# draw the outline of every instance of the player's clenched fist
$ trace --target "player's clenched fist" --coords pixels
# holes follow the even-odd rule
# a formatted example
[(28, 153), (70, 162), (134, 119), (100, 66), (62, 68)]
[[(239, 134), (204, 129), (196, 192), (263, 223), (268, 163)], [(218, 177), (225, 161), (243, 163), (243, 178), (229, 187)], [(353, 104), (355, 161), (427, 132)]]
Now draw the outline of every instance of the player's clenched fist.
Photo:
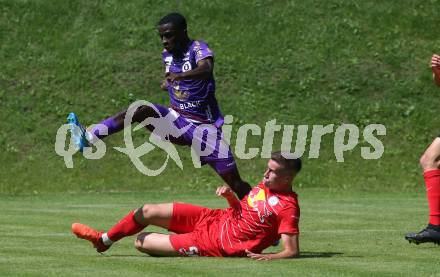
[(436, 67), (440, 67), (440, 56), (436, 54), (434, 54), (431, 59), (431, 66), (432, 68)]
[(440, 85), (440, 56), (436, 54), (434, 54), (431, 59), (431, 61), (430, 65), (432, 69), (433, 73), (433, 77), (435, 82), (439, 87)]
[(183, 80), (183, 78), (181, 74), (172, 72), (167, 72), (165, 76), (166, 80), (170, 83), (173, 83), (177, 81)]
[(226, 198), (230, 198), (235, 196), (230, 188), (231, 187), (226, 186), (222, 186), (217, 188), (216, 193), (217, 195)]
[(219, 196), (224, 197), (227, 201), (230, 207), (234, 208), (235, 211), (239, 211), (240, 209), (240, 204), (239, 200), (235, 197), (235, 195), (231, 188), (229, 186), (223, 185), (225, 186), (218, 187), (216, 191), (216, 194)]

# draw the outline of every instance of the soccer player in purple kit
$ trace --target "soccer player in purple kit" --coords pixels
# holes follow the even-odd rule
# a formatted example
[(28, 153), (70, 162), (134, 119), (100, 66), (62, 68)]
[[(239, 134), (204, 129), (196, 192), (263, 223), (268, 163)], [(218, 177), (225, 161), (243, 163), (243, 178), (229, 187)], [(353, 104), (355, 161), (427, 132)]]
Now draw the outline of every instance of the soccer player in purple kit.
[[(173, 123), (178, 129), (189, 128), (185, 133), (178, 137), (168, 136), (168, 140), (174, 144), (191, 146), (194, 136), (201, 136), (193, 131), (201, 124), (210, 124), (217, 134), (215, 145), (208, 145), (207, 139), (203, 136), (197, 139), (213, 149), (211, 154), (200, 157), (201, 163), (210, 165), (237, 195), (241, 200), (251, 189), (250, 185), (242, 180), (239, 173), (233, 156), (227, 144), (227, 155), (220, 155), (219, 147), (223, 143), (221, 127), (223, 123), (223, 118), (215, 96), (215, 81), (213, 76), (214, 60), (214, 55), (206, 43), (200, 40), (193, 40), (188, 37), (186, 20), (180, 13), (170, 13), (161, 19), (156, 26), (164, 48), (162, 56), (165, 67), (165, 77), (160, 88), (168, 91), (170, 98), (170, 108), (154, 104), (154, 108), (148, 105), (144, 105), (138, 108), (133, 112), (132, 123), (136, 122), (140, 123), (147, 118), (165, 116), (172, 113), (174, 119)], [(80, 130), (79, 135), (72, 131), (76, 144), (80, 150), (88, 144), (86, 137), (90, 140), (98, 138), (100, 139), (122, 130), (124, 126), (124, 121), (127, 110), (126, 110), (104, 120), (91, 130), (87, 131), (80, 124), (75, 114), (69, 114), (68, 121), (72, 127)], [(103, 135), (102, 126), (107, 128), (107, 135)], [(153, 131), (154, 127), (147, 125), (148, 130)]]

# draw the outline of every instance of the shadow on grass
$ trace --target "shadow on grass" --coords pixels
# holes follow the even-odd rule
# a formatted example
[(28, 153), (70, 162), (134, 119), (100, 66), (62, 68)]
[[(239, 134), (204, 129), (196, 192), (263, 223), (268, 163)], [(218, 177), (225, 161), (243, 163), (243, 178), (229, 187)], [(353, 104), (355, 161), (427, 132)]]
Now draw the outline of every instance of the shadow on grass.
[[(301, 252), (300, 256), (298, 258), (302, 259), (305, 258), (328, 258), (333, 257), (342, 256), (345, 254), (341, 252), (313, 252), (303, 251), (305, 252)], [(109, 258), (122, 257), (124, 258), (129, 257), (142, 258), (146, 257), (161, 258), (174, 258), (172, 257), (165, 257), (149, 255), (144, 254), (146, 255), (138, 254), (140, 255), (120, 254), (114, 254), (110, 255), (103, 255), (101, 256)], [(351, 257), (355, 257), (355, 256), (349, 256)], [(357, 256), (356, 257), (360, 257), (361, 256)]]
[(111, 254), (105, 255), (107, 254), (103, 254), (100, 256), (107, 258), (128, 258), (126, 257), (135, 258), (140, 258), (149, 257), (148, 255), (144, 254), (145, 255), (141, 254), (136, 255), (134, 254)]
[(341, 252), (312, 252), (305, 251), (301, 252), (299, 257), (297, 258), (328, 258), (337, 256), (341, 256), (344, 254)]

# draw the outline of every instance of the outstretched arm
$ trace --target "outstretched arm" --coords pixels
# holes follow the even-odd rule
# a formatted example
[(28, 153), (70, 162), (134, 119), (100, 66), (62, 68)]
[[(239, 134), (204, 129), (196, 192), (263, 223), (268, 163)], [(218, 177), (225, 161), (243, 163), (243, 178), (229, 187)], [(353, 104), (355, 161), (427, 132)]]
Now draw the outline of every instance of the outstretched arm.
[(226, 186), (222, 186), (217, 188), (216, 193), (217, 195), (225, 198), (228, 202), (229, 206), (235, 209), (237, 209), (240, 207), (240, 203), (239, 201), (233, 192), (230, 187)]
[(246, 251), (248, 257), (255, 260), (270, 260), (274, 259), (293, 258), (297, 257), (299, 254), (299, 242), (298, 235), (288, 234), (281, 234), (281, 239), (283, 243), (284, 249), (281, 251), (277, 253), (259, 254), (253, 253), (247, 250)]
[(200, 80), (207, 79), (211, 77), (213, 73), (214, 66), (214, 62), (212, 58), (206, 58), (199, 61), (196, 68), (185, 72), (177, 73), (170, 72), (166, 73), (166, 79), (169, 83), (173, 83), (173, 82), (187, 79)]
[(431, 63), (430, 65), (433, 72), (433, 78), (436, 85), (440, 87), (440, 56), (436, 54), (434, 54), (431, 59)]

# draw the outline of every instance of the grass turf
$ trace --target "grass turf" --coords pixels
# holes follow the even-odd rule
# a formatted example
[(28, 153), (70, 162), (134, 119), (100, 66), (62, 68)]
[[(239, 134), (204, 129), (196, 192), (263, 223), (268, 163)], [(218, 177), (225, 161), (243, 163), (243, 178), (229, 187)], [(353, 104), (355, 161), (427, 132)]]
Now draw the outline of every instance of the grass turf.
[[(77, 156), (72, 170), (67, 170), (62, 158), (54, 153), (55, 133), (71, 111), (76, 111), (85, 125), (95, 123), (126, 108), (133, 100), (140, 99), (167, 105), (167, 94), (158, 89), (164, 70), (161, 60), (161, 44), (154, 24), (168, 12), (177, 10), (187, 16), (190, 36), (207, 41), (216, 55), (215, 73), (217, 85), (217, 97), (223, 113), (234, 115), (232, 145), (235, 146), (237, 128), (246, 123), (255, 123), (263, 128), (266, 122), (275, 118), (277, 123), (299, 125), (352, 123), (362, 128), (371, 123), (381, 123), (387, 127), (387, 136), (379, 136), (386, 150), (380, 160), (363, 160), (360, 155), (360, 146), (368, 146), (361, 137), (359, 146), (345, 154), (345, 163), (337, 163), (333, 151), (333, 134), (323, 138), (319, 159), (307, 159), (310, 141), (306, 142), (305, 167), (306, 172), (298, 180), (306, 186), (375, 189), (415, 189), (419, 184), (418, 157), (438, 133), (436, 117), (440, 99), (427, 64), (431, 54), (439, 51), (440, 40), (438, 35), (439, 17), (439, 0), (371, 1), (312, 0), (302, 1), (169, 1), (165, 3), (154, 1), (58, 1), (52, 0), (30, 1), (0, 0), (0, 11), (0, 108), (0, 163), (8, 166), (0, 167), (0, 194), (24, 194), (30, 191), (45, 192), (121, 190), (144, 190), (146, 181), (157, 188), (168, 186), (170, 178), (180, 175), (179, 187), (186, 189), (191, 183), (198, 187), (217, 184), (219, 178), (210, 170), (196, 170), (184, 175), (176, 166), (170, 167), (159, 178), (147, 178), (137, 171), (126, 156), (114, 150), (111, 146), (123, 146), (122, 136), (118, 134), (107, 140), (108, 152), (100, 161), (87, 161)], [(249, 161), (238, 161), (243, 177), (253, 183), (267, 161), (257, 157)], [(158, 151), (145, 156), (146, 165), (158, 168), (165, 155)], [(249, 136), (249, 147), (262, 147), (262, 136)], [(145, 131), (134, 134), (137, 147), (146, 139)], [(274, 149), (279, 149), (281, 133), (276, 131)], [(181, 151), (183, 160), (190, 161), (189, 149)], [(185, 169), (192, 168), (190, 163), (184, 161)], [(61, 178), (65, 186), (57, 184)]]
[[(302, 207), (300, 244), (302, 253), (300, 259), (263, 262), (253, 261), (245, 258), (155, 258), (137, 252), (133, 246), (133, 238), (125, 238), (103, 255), (97, 254), (88, 242), (76, 239), (70, 232), (70, 223), (78, 221), (103, 229), (108, 228), (131, 209), (137, 207), (146, 202), (166, 202), (176, 200), (214, 207), (222, 207), (227, 204), (212, 194), (202, 193), (191, 193), (181, 194), (160, 192), (84, 194), (2, 197), (0, 203), (0, 243), (1, 247), (0, 264), (0, 276), (139, 276), (291, 276), (295, 275), (364, 276), (378, 275), (385, 276), (427, 276), (437, 274), (440, 268), (437, 263), (439, 247), (431, 244), (419, 245), (408, 244), (403, 238), (406, 231), (420, 229), (426, 222), (426, 205), (423, 193), (386, 193), (378, 194), (356, 191), (337, 192), (324, 189), (299, 189), (301, 209)], [(266, 251), (275, 251), (279, 248), (274, 247)]]
[[(291, 272), (320, 275), (388, 274), (435, 275), (438, 248), (430, 245), (409, 246), (401, 239), (406, 230), (419, 230), (426, 222), (426, 206), (417, 160), (424, 149), (438, 132), (436, 117), (440, 99), (427, 64), (431, 54), (439, 51), (439, 0), (369, 1), (314, 0), (300, 1), (166, 1), (62, 1), (48, 0), (32, 1), (0, 0), (0, 119), (0, 275), (187, 275), (287, 275)], [(274, 262), (272, 267), (243, 259), (166, 259), (148, 258), (135, 252), (128, 239), (103, 257), (95, 254), (88, 245), (74, 240), (68, 232), (71, 221), (78, 220), (106, 228), (128, 210), (145, 201), (167, 201), (178, 199), (209, 205), (222, 205), (209, 194), (220, 180), (210, 168), (192, 170), (188, 149), (181, 149), (185, 172), (172, 165), (158, 177), (146, 177), (136, 171), (127, 157), (113, 150), (111, 146), (123, 146), (121, 134), (108, 139), (108, 154), (100, 161), (86, 160), (78, 155), (74, 159), (75, 169), (68, 170), (53, 150), (56, 131), (70, 111), (76, 111), (85, 124), (94, 123), (121, 110), (138, 98), (166, 105), (168, 96), (157, 89), (164, 73), (160, 58), (161, 45), (153, 26), (161, 16), (176, 9), (188, 17), (190, 36), (207, 41), (216, 54), (217, 96), (223, 112), (234, 116), (234, 130), (244, 123), (255, 123), (261, 126), (272, 118), (283, 124), (333, 124), (352, 123), (362, 128), (369, 123), (381, 123), (387, 126), (387, 136), (381, 138), (386, 149), (382, 159), (366, 161), (360, 157), (360, 145), (346, 154), (344, 163), (336, 163), (333, 151), (333, 136), (324, 139), (319, 159), (304, 159), (304, 169), (297, 181), (298, 188), (320, 187), (316, 190), (304, 189), (302, 197), (302, 248), (305, 259)], [(237, 161), (243, 177), (252, 183), (257, 181), (267, 161), (258, 157), (250, 161)], [(144, 157), (149, 166), (161, 165), (163, 152)], [(87, 193), (102, 191), (143, 191), (139, 193), (105, 194)], [(196, 196), (172, 193), (174, 189), (181, 191), (198, 189)], [(263, 144), (259, 136), (248, 139), (251, 147)], [(138, 146), (145, 140), (145, 134), (140, 132), (134, 136)], [(276, 133), (274, 148), (279, 148), (280, 133)]]

